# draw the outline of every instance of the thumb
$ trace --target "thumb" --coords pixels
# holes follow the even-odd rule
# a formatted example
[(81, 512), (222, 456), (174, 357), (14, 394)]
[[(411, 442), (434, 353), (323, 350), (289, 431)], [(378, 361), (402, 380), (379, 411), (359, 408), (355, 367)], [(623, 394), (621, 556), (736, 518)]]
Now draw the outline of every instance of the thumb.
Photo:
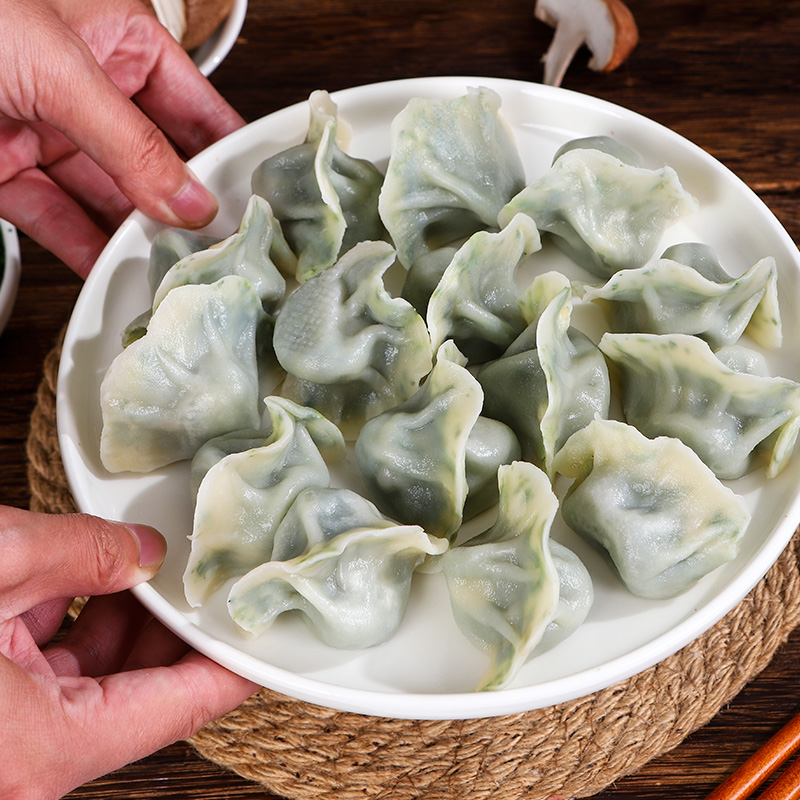
[(125, 525), (82, 514), (57, 515), (29, 512), (14, 508), (0, 506), (0, 613), (3, 619), (9, 619), (45, 602), (58, 598), (112, 593), (124, 590), (152, 578), (163, 562), (166, 552), (166, 541), (154, 528), (142, 525)]

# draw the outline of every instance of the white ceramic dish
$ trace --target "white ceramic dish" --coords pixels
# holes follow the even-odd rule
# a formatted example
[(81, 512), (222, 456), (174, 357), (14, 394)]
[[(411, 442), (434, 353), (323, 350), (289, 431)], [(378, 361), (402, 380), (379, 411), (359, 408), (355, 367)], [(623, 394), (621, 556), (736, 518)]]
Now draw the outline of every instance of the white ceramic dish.
[[(158, 226), (136, 212), (124, 223), (98, 261), (79, 298), (65, 339), (58, 385), (58, 415), (61, 450), (74, 497), (82, 510), (112, 518), (152, 523), (165, 533), (171, 546), (164, 567), (152, 582), (136, 589), (137, 596), (153, 613), (192, 645), (229, 668), (279, 692), (316, 704), (361, 713), (404, 718), (469, 718), (516, 712), (561, 702), (607, 687), (648, 667), (692, 641), (734, 607), (759, 580), (785, 547), (800, 518), (800, 453), (785, 473), (768, 483), (757, 473), (730, 484), (745, 498), (754, 515), (737, 560), (711, 574), (683, 596), (664, 602), (641, 600), (625, 591), (604, 561), (557, 520), (552, 534), (580, 554), (595, 580), (596, 602), (587, 620), (571, 638), (527, 664), (509, 688), (491, 693), (471, 692), (486, 666), (485, 657), (471, 646), (455, 627), (443, 583), (434, 576), (417, 576), (406, 618), (397, 635), (384, 645), (362, 652), (338, 651), (322, 645), (299, 619), (282, 619), (263, 637), (254, 641), (243, 639), (226, 616), (224, 588), (201, 610), (190, 610), (183, 597), (181, 577), (188, 554), (191, 510), (186, 463), (174, 465), (146, 476), (110, 475), (101, 467), (98, 452), (101, 423), (97, 392), (105, 370), (120, 348), (119, 331), (149, 304), (146, 274), (149, 246)], [(389, 123), (412, 96), (454, 97), (479, 84), (492, 88), (502, 97), (502, 112), (516, 134), (529, 179), (547, 169), (556, 147), (572, 137), (606, 133), (639, 150), (654, 165), (670, 164), (700, 203), (701, 211), (668, 231), (662, 245), (697, 239), (713, 245), (729, 271), (744, 270), (766, 254), (777, 258), (786, 341), (798, 340), (800, 260), (791, 238), (755, 194), (727, 169), (696, 146), (654, 122), (610, 104), (561, 89), (507, 80), (451, 77), (408, 80), (356, 88), (333, 94), (341, 115), (354, 129), (350, 152), (385, 166), (389, 152)], [(307, 103), (300, 103), (246, 126), (192, 160), (192, 167), (220, 197), (221, 213), (209, 230), (222, 238), (236, 229), (248, 198), (250, 173), (262, 159), (304, 139), (308, 121)], [(789, 347), (768, 356), (773, 373), (800, 381), (800, 362)], [(553, 267), (560, 267), (563, 257), (552, 251)]]
[(11, 314), (16, 297), (21, 269), (20, 252), (18, 236), (16, 228), (4, 220), (0, 219), (0, 238), (5, 260), (3, 264), (2, 252), (0, 252), (0, 332), (2, 332)]
[(247, 0), (234, 0), (230, 14), (211, 37), (205, 42), (194, 50), (191, 55), (201, 73), (207, 77), (215, 70), (228, 54), (235, 43), (244, 23), (248, 4)]

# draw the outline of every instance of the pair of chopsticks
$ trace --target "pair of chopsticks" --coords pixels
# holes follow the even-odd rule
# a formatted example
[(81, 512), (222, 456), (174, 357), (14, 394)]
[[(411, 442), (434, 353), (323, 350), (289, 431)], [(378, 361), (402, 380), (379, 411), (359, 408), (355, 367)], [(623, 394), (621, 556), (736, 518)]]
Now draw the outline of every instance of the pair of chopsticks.
[[(800, 747), (800, 714), (797, 714), (778, 732), (709, 795), (705, 800), (742, 800), (748, 797), (783, 765)], [(800, 758), (790, 764), (779, 777), (758, 796), (758, 800), (798, 800), (800, 796)]]

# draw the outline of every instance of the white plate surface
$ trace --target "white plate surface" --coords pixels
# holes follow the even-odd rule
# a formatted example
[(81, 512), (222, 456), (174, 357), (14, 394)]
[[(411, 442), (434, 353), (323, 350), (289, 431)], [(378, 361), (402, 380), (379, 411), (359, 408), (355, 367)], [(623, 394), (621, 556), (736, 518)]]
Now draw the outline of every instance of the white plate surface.
[[(582, 556), (594, 579), (596, 600), (585, 624), (568, 640), (526, 664), (510, 688), (488, 693), (472, 692), (488, 662), (456, 629), (441, 575), (417, 575), (404, 625), (390, 642), (364, 652), (339, 651), (321, 644), (299, 619), (281, 619), (259, 640), (242, 639), (227, 616), (224, 587), (200, 610), (190, 610), (183, 597), (181, 577), (189, 550), (191, 507), (186, 463), (174, 465), (145, 476), (111, 475), (102, 468), (98, 453), (101, 424), (98, 388), (109, 363), (120, 350), (120, 331), (149, 304), (146, 274), (150, 242), (160, 226), (136, 212), (123, 224), (99, 259), (78, 300), (64, 343), (58, 386), (59, 440), (72, 491), (80, 510), (111, 518), (153, 524), (167, 536), (170, 546), (165, 566), (152, 582), (134, 591), (153, 613), (194, 647), (231, 669), (288, 696), (338, 709), (390, 717), (439, 719), (490, 716), (551, 705), (605, 688), (650, 666), (692, 641), (734, 607), (761, 578), (788, 542), (799, 520), (800, 455), (796, 455), (785, 473), (768, 483), (759, 472), (728, 484), (745, 498), (754, 515), (738, 559), (709, 575), (684, 595), (668, 601), (649, 601), (630, 596), (598, 554), (557, 521), (552, 535)], [(501, 112), (515, 131), (529, 181), (546, 170), (558, 145), (577, 136), (607, 134), (640, 151), (653, 167), (669, 163), (701, 205), (698, 213), (666, 231), (662, 247), (681, 241), (703, 241), (714, 246), (728, 271), (738, 275), (766, 254), (776, 258), (786, 342), (798, 340), (800, 264), (796, 247), (773, 215), (744, 183), (698, 147), (650, 120), (597, 99), (542, 85), (485, 78), (445, 77), (407, 80), (350, 89), (333, 95), (341, 116), (354, 130), (350, 154), (371, 159), (384, 169), (389, 153), (389, 123), (412, 96), (454, 97), (479, 84), (494, 89), (502, 98)], [(236, 230), (250, 193), (250, 174), (262, 159), (304, 139), (309, 119), (305, 102), (263, 118), (219, 142), (193, 160), (192, 168), (220, 198), (221, 213), (208, 230), (222, 238)], [(773, 373), (800, 381), (800, 364), (789, 346), (767, 356)], [(569, 269), (557, 251), (550, 251), (551, 267)]]

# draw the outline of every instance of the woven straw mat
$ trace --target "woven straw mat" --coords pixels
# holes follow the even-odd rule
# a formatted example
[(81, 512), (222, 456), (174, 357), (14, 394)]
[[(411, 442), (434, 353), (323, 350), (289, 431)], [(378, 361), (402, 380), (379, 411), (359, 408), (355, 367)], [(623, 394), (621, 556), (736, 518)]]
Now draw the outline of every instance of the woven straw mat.
[[(764, 668), (800, 620), (799, 535), (795, 537), (755, 589), (731, 612), (695, 642), (638, 675), (592, 695), (544, 709), (487, 719), (446, 721), (413, 721), (370, 717), (318, 707), (263, 689), (240, 707), (205, 727), (189, 741), (200, 755), (289, 800), (462, 800), (555, 800), (591, 796), (670, 749), (707, 722)], [(59, 513), (75, 511), (58, 450), (55, 419), (55, 386), (60, 349), (57, 345), (46, 359), (28, 442), (31, 509)]]

